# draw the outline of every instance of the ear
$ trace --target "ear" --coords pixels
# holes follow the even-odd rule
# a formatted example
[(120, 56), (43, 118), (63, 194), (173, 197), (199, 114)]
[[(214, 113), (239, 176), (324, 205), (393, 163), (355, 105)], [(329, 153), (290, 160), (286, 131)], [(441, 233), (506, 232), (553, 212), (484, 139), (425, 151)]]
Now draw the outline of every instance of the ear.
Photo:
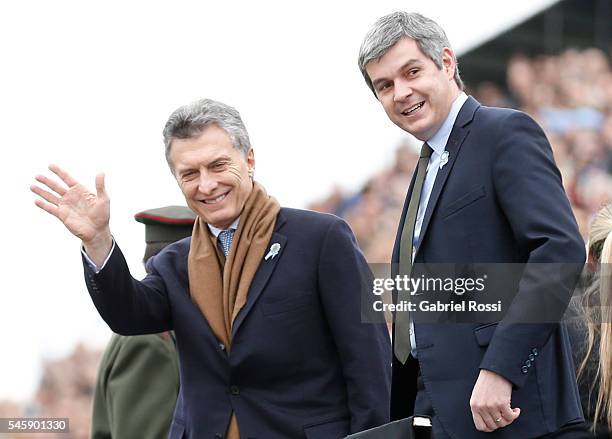
[(454, 53), (451, 48), (445, 47), (442, 53), (442, 59), (443, 69), (448, 79), (452, 80), (454, 77), (456, 66), (456, 58)]
[(250, 175), (254, 172), (255, 166), (254, 148), (250, 148), (250, 150), (248, 151), (246, 159)]

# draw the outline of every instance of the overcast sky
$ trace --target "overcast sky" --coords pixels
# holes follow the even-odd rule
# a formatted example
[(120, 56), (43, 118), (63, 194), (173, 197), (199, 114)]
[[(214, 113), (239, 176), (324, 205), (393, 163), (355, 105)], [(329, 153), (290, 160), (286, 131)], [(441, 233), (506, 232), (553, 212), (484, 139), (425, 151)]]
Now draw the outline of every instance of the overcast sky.
[(205, 96), (233, 105), (241, 112), (256, 152), (256, 177), (284, 206), (299, 207), (324, 195), (337, 183), (348, 190), (358, 188), (370, 175), (389, 164), (403, 133), (389, 122), (355, 67), (358, 49), (365, 32), (379, 16), (411, 6), (440, 22), (457, 52), (463, 52), (554, 1), (514, 0), (511, 4), (480, 0), (466, 2), (346, 1), (271, 2), (253, 1), (214, 2), (204, 1), (19, 1), (0, 4), (0, 116), (5, 156), (0, 177), (3, 190), (2, 228), (4, 248), (0, 256), (4, 282), (0, 305), (1, 345), (0, 398), (27, 399), (36, 387), (42, 358), (55, 358), (69, 353), (78, 340), (101, 348), (111, 335), (89, 300), (82, 277), (78, 240), (70, 235), (58, 221), (36, 208), (28, 188), (36, 174), (45, 172), (48, 163), (58, 163), (92, 189), (94, 174), (104, 170), (111, 203), (111, 228), (136, 278), (145, 274), (140, 262), (144, 247), (144, 227), (132, 219), (135, 212), (164, 205), (185, 204), (164, 160), (161, 131), (167, 117), (176, 107)]

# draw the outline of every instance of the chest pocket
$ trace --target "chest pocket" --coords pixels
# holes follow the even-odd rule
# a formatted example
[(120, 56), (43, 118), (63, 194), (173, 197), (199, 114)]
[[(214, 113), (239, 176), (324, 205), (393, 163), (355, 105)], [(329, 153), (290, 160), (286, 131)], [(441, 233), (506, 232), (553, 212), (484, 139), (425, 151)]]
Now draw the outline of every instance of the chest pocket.
[(470, 191), (456, 200), (452, 202), (445, 206), (442, 213), (442, 218), (445, 219), (451, 215), (456, 213), (480, 199), (486, 196), (484, 185)]

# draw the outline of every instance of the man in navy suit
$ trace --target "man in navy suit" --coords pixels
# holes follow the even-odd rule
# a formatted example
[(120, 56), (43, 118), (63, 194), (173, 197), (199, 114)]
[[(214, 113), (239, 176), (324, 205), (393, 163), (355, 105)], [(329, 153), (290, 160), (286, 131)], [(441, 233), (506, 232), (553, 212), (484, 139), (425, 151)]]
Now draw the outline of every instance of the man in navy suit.
[[(394, 351), (391, 414), (393, 420), (415, 414), (432, 415), (435, 439), (569, 437), (586, 437), (566, 329), (555, 321), (520, 321), (522, 315), (533, 317), (556, 306), (560, 313), (571, 295), (572, 284), (585, 258), (584, 247), (547, 140), (539, 126), (527, 115), (514, 110), (484, 107), (464, 93), (455, 56), (443, 30), (433, 21), (417, 13), (395, 12), (379, 19), (364, 38), (358, 60), (363, 77), (393, 123), (423, 142), (419, 163), (407, 195), (395, 243), (392, 260), (395, 273), (410, 274), (415, 264), (449, 263), (462, 264), (478, 263), (523, 264), (532, 275), (519, 277), (505, 318), (496, 323), (436, 323), (420, 321), (413, 313), (396, 313), (393, 342)], [(564, 279), (559, 271), (534, 268), (557, 263), (569, 263), (574, 270)]]
[(40, 175), (36, 179), (47, 188), (31, 187), (41, 198), (35, 204), (60, 219), (83, 243), (85, 279), (94, 304), (113, 331), (125, 335), (175, 331), (180, 367), (181, 386), (169, 438), (336, 439), (389, 421), (390, 345), (386, 325), (361, 323), (361, 297), (371, 283), (371, 274), (348, 225), (336, 216), (280, 207), (253, 178), (255, 161), (248, 134), (236, 109), (212, 100), (201, 100), (175, 110), (164, 129), (166, 158), (190, 208), (199, 215), (192, 236), (167, 247), (147, 264), (149, 274), (142, 282), (133, 279), (109, 227), (109, 199), (105, 191), (103, 175), (96, 176), (96, 193), (91, 193), (56, 165), (49, 167), (64, 183)]

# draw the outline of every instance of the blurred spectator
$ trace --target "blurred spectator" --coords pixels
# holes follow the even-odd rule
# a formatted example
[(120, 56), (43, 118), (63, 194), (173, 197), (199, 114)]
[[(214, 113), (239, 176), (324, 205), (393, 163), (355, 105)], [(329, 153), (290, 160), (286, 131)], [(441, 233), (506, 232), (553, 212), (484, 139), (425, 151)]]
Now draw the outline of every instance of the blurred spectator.
[(69, 419), (69, 433), (38, 433), (34, 434), (20, 433), (12, 435), (0, 433), (0, 437), (25, 439), (30, 438), (61, 439), (88, 439), (89, 432), (92, 397), (97, 366), (101, 355), (100, 351), (87, 348), (80, 344), (64, 358), (44, 361), (42, 376), (33, 401), (25, 405), (21, 405), (10, 401), (0, 401), (0, 418), (21, 418), (26, 417), (49, 418), (53, 417)]
[(512, 103), (505, 95), (500, 87), (496, 84), (490, 81), (484, 81), (478, 85), (475, 93), (479, 98), (481, 104), (486, 106), (503, 107), (511, 107)]
[(531, 108), (531, 99), (535, 74), (533, 70), (529, 59), (522, 55), (515, 55), (509, 62), (507, 70), (507, 85), (510, 92), (511, 104), (512, 107), (522, 106)]
[(592, 215), (597, 210), (604, 205), (612, 201), (612, 177), (607, 173), (597, 168), (593, 168), (587, 172), (582, 174), (576, 184), (576, 196), (579, 205)]
[(45, 361), (43, 375), (35, 399), (35, 405), (30, 408), (22, 415), (32, 417), (50, 417), (69, 418), (69, 433), (45, 434), (44, 438), (82, 439), (86, 439), (89, 434), (93, 390), (100, 354), (99, 350), (91, 350), (79, 344), (69, 356), (56, 360)]
[(578, 369), (578, 382), (583, 410), (596, 438), (612, 438), (612, 309), (610, 302), (612, 295), (611, 273), (612, 253), (612, 205), (607, 205), (598, 212), (592, 224), (589, 234), (588, 264), (585, 270), (586, 289), (581, 296), (576, 296), (577, 300), (570, 311), (577, 311), (575, 319), (569, 321), (568, 327), (573, 348), (574, 359)]
[(588, 213), (586, 210), (576, 206), (571, 206), (576, 219), (579, 229), (580, 233), (583, 237), (588, 236), (589, 227), (590, 223), (590, 218)]
[(606, 169), (610, 174), (612, 171), (612, 109), (603, 121), (600, 134), (601, 138), (601, 142), (603, 147), (603, 153), (606, 158)]
[(6, 418), (19, 417), (23, 416), (24, 408), (19, 404), (15, 402), (7, 400), (2, 400), (4, 401), (0, 401), (0, 418)]

